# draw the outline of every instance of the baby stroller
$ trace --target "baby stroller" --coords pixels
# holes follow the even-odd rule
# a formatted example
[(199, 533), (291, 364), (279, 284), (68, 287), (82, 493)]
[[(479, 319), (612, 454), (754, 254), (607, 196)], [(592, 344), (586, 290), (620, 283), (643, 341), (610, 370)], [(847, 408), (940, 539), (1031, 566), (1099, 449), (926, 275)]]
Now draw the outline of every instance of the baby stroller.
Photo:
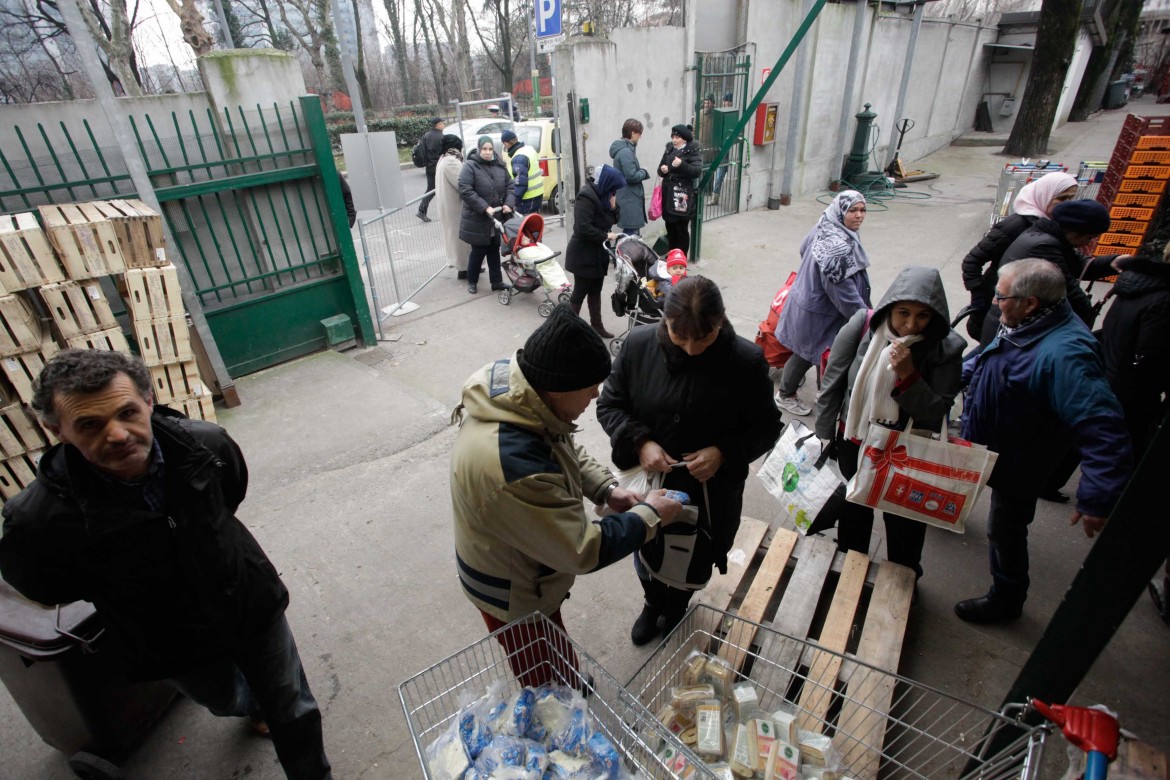
[(520, 217), (515, 217), (503, 225), (495, 220), (495, 225), (501, 236), (501, 267), (511, 283), (511, 287), (498, 291), (498, 302), (507, 306), (515, 293), (530, 293), (539, 288), (543, 291), (545, 300), (538, 305), (537, 310), (542, 317), (549, 317), (556, 305), (551, 296), (556, 294), (558, 302), (569, 302), (572, 288), (563, 269), (555, 259), (560, 253), (541, 243), (544, 226), (543, 218), (538, 212)]
[(665, 294), (665, 281), (654, 272), (660, 259), (650, 246), (636, 236), (622, 236), (612, 247), (605, 245), (615, 266), (615, 290), (611, 297), (614, 312), (617, 316), (626, 318), (627, 324), (625, 332), (610, 341), (609, 348), (612, 355), (618, 354), (630, 332), (636, 326), (642, 324), (655, 324), (660, 322)]

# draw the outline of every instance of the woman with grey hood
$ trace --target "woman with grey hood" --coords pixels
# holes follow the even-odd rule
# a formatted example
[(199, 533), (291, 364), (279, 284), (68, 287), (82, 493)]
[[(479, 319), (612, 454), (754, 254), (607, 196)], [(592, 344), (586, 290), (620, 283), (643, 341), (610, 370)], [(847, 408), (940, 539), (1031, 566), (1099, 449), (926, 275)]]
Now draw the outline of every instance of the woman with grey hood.
[[(909, 266), (899, 273), (871, 315), (868, 310), (857, 311), (838, 333), (830, 350), (830, 357), (816, 405), (816, 435), (828, 446), (834, 446), (842, 476), (850, 480), (858, 469), (861, 447), (872, 425), (903, 431), (912, 419), (914, 430), (928, 436), (941, 429), (960, 389), (964, 339), (949, 327), (949, 310), (941, 277), (935, 268)], [(918, 577), (922, 576), (921, 558), (926, 525), (885, 511), (887, 560), (912, 568)], [(837, 520), (838, 549), (869, 553), (874, 510), (866, 506), (842, 501)]]
[(636, 119), (630, 118), (622, 124), (622, 137), (612, 143), (609, 152), (614, 166), (625, 178), (625, 187), (617, 192), (618, 224), (626, 235), (640, 235), (640, 229), (647, 224), (644, 187), (643, 182), (649, 178), (648, 171), (641, 167), (636, 156), (636, 147), (643, 131), (643, 124)]

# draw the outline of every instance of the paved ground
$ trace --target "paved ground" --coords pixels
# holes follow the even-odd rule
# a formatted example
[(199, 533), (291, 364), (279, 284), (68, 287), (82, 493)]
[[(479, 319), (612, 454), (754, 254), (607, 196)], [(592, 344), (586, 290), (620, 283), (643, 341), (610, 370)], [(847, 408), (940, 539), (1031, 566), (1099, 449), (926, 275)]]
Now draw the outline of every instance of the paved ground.
[[(479, 617), (462, 596), (454, 572), (446, 465), (455, 430), (447, 423), (464, 378), (485, 362), (513, 351), (541, 321), (535, 310), (540, 295), (521, 295), (505, 309), (490, 295), (469, 296), (451, 268), (418, 295), (419, 310), (384, 323), (390, 340), (370, 349), (316, 355), (239, 380), (243, 407), (221, 411), (221, 421), (240, 442), (252, 466), (251, 493), (240, 514), (278, 565), (292, 594), (291, 621), (324, 715), (327, 742), (338, 778), (401, 778), (418, 776), (418, 765), (397, 694), (398, 683), (484, 636)], [(1079, 529), (1067, 528), (1068, 508), (1043, 503), (1032, 531), (1034, 590), (1022, 620), (1007, 627), (979, 628), (961, 623), (951, 612), (954, 601), (982, 593), (988, 584), (982, 506), (962, 536), (932, 530), (927, 536), (920, 604), (913, 608), (901, 672), (960, 697), (995, 707), (1035, 643), (1090, 546)], [(897, 198), (883, 211), (872, 208), (861, 234), (871, 257), (875, 299), (904, 264), (928, 264), (941, 268), (955, 311), (965, 303), (958, 262), (985, 230), (1003, 159), (993, 149), (955, 146), (911, 164), (937, 172), (941, 178), (912, 187), (930, 199)], [(720, 282), (736, 330), (750, 338), (780, 283), (798, 264), (797, 246), (822, 209), (814, 197), (804, 197), (781, 211), (756, 210), (707, 225), (701, 271)], [(180, 700), (124, 766), (135, 778), (276, 778), (282, 776), (270, 745), (251, 736), (239, 721), (218, 719)], [(1081, 702), (1104, 702), (1120, 712), (1127, 727), (1165, 750), (1170, 750), (1170, 706), (1165, 695), (1170, 672), (1169, 631), (1143, 599), (1135, 608), (1078, 694)], [(632, 647), (627, 636), (641, 599), (628, 565), (618, 565), (579, 580), (563, 613), (574, 637), (621, 681), (631, 676), (651, 651)], [(0, 690), (0, 778), (69, 778), (64, 757), (40, 741), (4, 690)], [(1102, 114), (1057, 133), (1050, 156), (1074, 167), (1083, 159), (1108, 159), (1125, 111)], [(746, 514), (766, 520), (775, 517), (773, 499), (751, 478), (745, 502)], [(583, 444), (604, 458), (609, 452), (591, 411), (581, 422)], [(1170, 113), (1163, 107), (1142, 101), (1129, 109), (1144, 114)], [(548, 243), (563, 248), (565, 233), (553, 225)], [(609, 329), (620, 328), (612, 312), (606, 312)]]

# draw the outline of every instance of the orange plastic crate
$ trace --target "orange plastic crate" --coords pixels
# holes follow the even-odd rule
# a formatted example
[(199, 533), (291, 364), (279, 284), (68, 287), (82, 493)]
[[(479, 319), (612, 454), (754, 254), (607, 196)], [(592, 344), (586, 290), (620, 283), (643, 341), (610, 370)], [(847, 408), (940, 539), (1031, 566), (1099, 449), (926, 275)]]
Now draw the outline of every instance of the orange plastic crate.
[(1131, 219), (1143, 221), (1148, 221), (1152, 219), (1155, 210), (1151, 208), (1142, 208), (1122, 207), (1114, 206), (1110, 212), (1111, 218), (1116, 219)]
[(1093, 250), (1093, 256), (1112, 255), (1133, 254), (1133, 248), (1125, 246), (1107, 245), (1099, 243)]
[(1130, 164), (1143, 164), (1170, 165), (1170, 151), (1134, 151), (1130, 158)]
[(1113, 206), (1138, 206), (1151, 209), (1156, 208), (1161, 198), (1161, 194), (1152, 194), (1129, 192), (1118, 192), (1113, 199)]
[(1145, 135), (1138, 138), (1136, 146), (1137, 150), (1165, 149), (1170, 150), (1170, 136), (1166, 135)]
[(1143, 241), (1143, 235), (1138, 235), (1109, 232), (1101, 235), (1099, 240), (1108, 245), (1131, 247), (1137, 247), (1141, 245)]
[(1163, 179), (1170, 178), (1170, 166), (1138, 165), (1130, 164), (1124, 174), (1125, 178), (1140, 178)]
[(1119, 187), (1119, 192), (1128, 192), (1161, 193), (1165, 188), (1168, 180), (1140, 179), (1123, 179)]
[(1149, 223), (1145, 221), (1112, 220), (1109, 230), (1115, 233), (1123, 233), (1140, 235), (1144, 235), (1148, 228)]

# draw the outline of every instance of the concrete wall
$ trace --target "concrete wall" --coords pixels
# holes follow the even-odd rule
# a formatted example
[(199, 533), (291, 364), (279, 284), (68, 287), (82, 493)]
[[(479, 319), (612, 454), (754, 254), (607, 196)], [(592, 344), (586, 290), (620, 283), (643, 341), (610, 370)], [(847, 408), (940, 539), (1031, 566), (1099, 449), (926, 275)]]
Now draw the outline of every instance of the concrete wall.
[(696, 9), (695, 50), (700, 51), (720, 51), (733, 48), (740, 43), (737, 27), (737, 18), (738, 4), (737, 0), (704, 0), (697, 3)]

